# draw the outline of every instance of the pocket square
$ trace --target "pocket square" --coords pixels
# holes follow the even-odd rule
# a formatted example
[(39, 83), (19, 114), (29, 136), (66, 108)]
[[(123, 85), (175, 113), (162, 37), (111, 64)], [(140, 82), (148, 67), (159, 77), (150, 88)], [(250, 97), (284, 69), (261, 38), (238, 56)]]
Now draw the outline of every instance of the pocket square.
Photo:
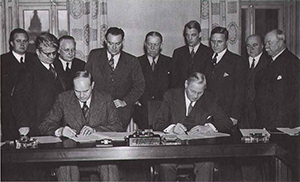
[(229, 75), (229, 74), (225, 72), (223, 76), (224, 77), (230, 76)]
[(282, 76), (280, 74), (277, 78), (277, 80), (281, 80), (282, 78)]

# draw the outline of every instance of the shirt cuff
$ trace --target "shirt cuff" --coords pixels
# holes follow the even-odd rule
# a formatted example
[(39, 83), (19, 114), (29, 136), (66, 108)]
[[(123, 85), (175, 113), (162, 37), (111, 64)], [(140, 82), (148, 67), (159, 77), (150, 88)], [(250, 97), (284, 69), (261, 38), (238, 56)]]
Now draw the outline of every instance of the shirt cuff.
[(58, 137), (62, 136), (62, 133), (63, 127), (61, 127), (56, 130), (55, 131), (54, 135)]
[(163, 130), (163, 132), (168, 133), (172, 133), (173, 131), (173, 127), (174, 129), (175, 124), (172, 124), (170, 125), (166, 128)]
[(212, 123), (205, 123), (204, 127), (205, 126), (209, 126), (214, 132), (218, 132), (218, 131)]

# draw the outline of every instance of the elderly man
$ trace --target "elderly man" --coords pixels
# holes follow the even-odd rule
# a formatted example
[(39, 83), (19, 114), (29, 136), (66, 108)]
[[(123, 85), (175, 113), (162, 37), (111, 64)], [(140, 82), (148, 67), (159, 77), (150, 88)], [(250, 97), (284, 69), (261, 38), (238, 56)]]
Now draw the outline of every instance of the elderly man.
[(276, 29), (269, 32), (265, 35), (265, 50), (272, 58), (272, 63), (265, 69), (260, 71), (258, 74), (262, 74), (261, 79), (256, 79), (255, 84), (257, 89), (256, 102), (258, 123), (260, 123), (259, 127), (265, 127), (272, 130), (278, 127), (294, 127), (299, 126), (299, 119), (298, 115), (299, 111), (299, 100), (297, 99), (299, 95), (299, 59), (286, 48), (285, 35), (281, 30)]
[[(122, 125), (117, 116), (116, 108), (114, 107), (111, 96), (106, 93), (100, 93), (93, 89), (95, 83), (92, 82), (91, 75), (86, 71), (80, 71), (76, 73), (74, 80), (74, 90), (65, 92), (60, 94), (53, 107), (39, 127), (41, 134), (48, 135), (62, 136), (70, 138), (74, 137), (77, 135), (89, 135), (97, 131), (122, 131)], [(58, 181), (80, 181), (78, 166), (61, 166), (57, 172)], [(100, 165), (98, 168), (101, 180), (119, 180), (118, 173), (118, 169), (116, 165)], [(109, 167), (111, 169), (110, 173), (105, 173)]]
[(141, 67), (139, 63), (137, 58), (123, 51), (122, 52), (124, 37), (124, 31), (121, 29), (116, 27), (112, 27), (107, 30), (105, 37), (105, 48), (95, 49), (90, 52), (87, 64), (86, 63), (85, 69), (91, 73), (95, 81), (95, 89), (99, 91), (104, 91), (110, 94), (113, 98), (113, 102), (117, 110), (118, 115), (123, 125), (123, 130), (125, 131), (129, 123), (131, 118), (131, 114), (133, 107), (134, 103), (140, 98), (144, 91), (145, 87), (145, 82)]
[(16, 120), (12, 112), (12, 101), (15, 93), (15, 89), (24, 75), (28, 69), (27, 69), (30, 65), (36, 58), (33, 53), (27, 52), (29, 41), (29, 37), (26, 31), (20, 28), (15, 28), (10, 34), (9, 42), (10, 48), (10, 52), (1, 55), (1, 101), (2, 105), (1, 110), (1, 128), (2, 134), (1, 141), (8, 140), (14, 140), (19, 136), (18, 132), (18, 128), (16, 128)]
[[(258, 35), (250, 35), (246, 40), (246, 47), (248, 56), (243, 58), (244, 63), (247, 65), (247, 69), (246, 73), (247, 73), (246, 101), (246, 105), (245, 109), (242, 114), (242, 118), (240, 124), (239, 122), (239, 127), (242, 128), (257, 128), (259, 124), (258, 124), (256, 115), (256, 111), (255, 104), (254, 102), (256, 93), (255, 91), (254, 82), (255, 78), (258, 72), (263, 69), (269, 65), (271, 61), (271, 57), (266, 54), (268, 53), (264, 52), (264, 47), (263, 43), (261, 39)], [(256, 78), (257, 79), (263, 79), (261, 78)]]
[(201, 37), (202, 37), (200, 24), (196, 20), (192, 20), (185, 25), (183, 34), (184, 34), (186, 45), (175, 49), (172, 58), (173, 69), (172, 70), (172, 88), (184, 88), (185, 81), (190, 74), (196, 71), (200, 72), (204, 72), (206, 65), (206, 60), (211, 60), (210, 55), (211, 57), (212, 52), (209, 48), (201, 43)]
[(41, 135), (38, 128), (39, 124), (43, 121), (47, 114), (51, 109), (59, 93), (63, 92), (65, 89), (65, 85), (59, 73), (53, 65), (53, 62), (56, 57), (57, 53), (58, 45), (58, 41), (56, 37), (52, 34), (48, 33), (44, 33), (36, 38), (36, 52), (38, 59), (35, 59), (33, 64), (29, 67), (29, 72), (24, 78), (21, 84), (16, 88), (15, 95), (15, 102), (13, 110), (17, 120), (17, 126), (21, 127), (25, 126), (30, 127), (29, 135)]
[(85, 66), (85, 62), (77, 58), (75, 58), (76, 50), (76, 44), (75, 39), (71, 36), (67, 35), (63, 35), (65, 36), (60, 37), (58, 41), (59, 43), (59, 47), (58, 51), (59, 55), (58, 56), (54, 61), (54, 65), (58, 72), (62, 75), (62, 79), (66, 85), (66, 90), (72, 90), (73, 88), (73, 80), (74, 76), (77, 71), (83, 71)]
[(145, 50), (145, 54), (138, 58), (141, 65), (146, 84), (145, 90), (143, 94), (139, 100), (140, 104), (136, 106), (135, 115), (136, 116), (135, 121), (138, 125), (140, 129), (149, 128), (148, 113), (148, 104), (147, 106), (148, 101), (162, 101), (163, 95), (170, 87), (171, 79), (171, 58), (166, 56), (161, 53), (163, 38), (159, 32), (152, 31), (146, 34), (144, 46)]
[[(220, 131), (223, 132), (229, 132), (232, 126), (232, 123), (229, 117), (223, 110), (219, 104), (216, 96), (212, 93), (206, 90), (206, 77), (202, 74), (195, 71), (185, 82), (185, 89), (173, 89), (166, 92), (164, 96), (163, 101), (155, 117), (154, 129), (171, 133), (180, 134), (192, 134), (214, 132)], [(196, 175), (196, 181), (211, 181), (213, 176), (213, 168), (214, 166), (212, 162), (200, 163), (201, 162), (195, 164), (194, 172)], [(175, 181), (178, 168), (180, 168), (180, 164), (161, 164), (161, 180), (170, 181)]]

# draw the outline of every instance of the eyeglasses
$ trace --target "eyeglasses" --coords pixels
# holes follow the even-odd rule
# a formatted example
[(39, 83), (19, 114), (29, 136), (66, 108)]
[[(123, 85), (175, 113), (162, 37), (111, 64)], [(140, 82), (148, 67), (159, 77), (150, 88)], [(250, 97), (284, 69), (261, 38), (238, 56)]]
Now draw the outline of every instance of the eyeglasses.
[(46, 53), (41, 49), (38, 50), (48, 57), (50, 57), (51, 54), (53, 58), (54, 57), (57, 55), (57, 51), (52, 52), (48, 53)]

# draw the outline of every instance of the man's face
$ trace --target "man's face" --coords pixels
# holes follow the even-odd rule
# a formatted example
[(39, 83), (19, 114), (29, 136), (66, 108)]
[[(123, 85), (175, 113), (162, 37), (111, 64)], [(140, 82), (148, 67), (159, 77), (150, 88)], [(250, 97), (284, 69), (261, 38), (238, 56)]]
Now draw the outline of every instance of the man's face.
[(84, 102), (85, 102), (91, 97), (93, 88), (94, 86), (94, 81), (91, 85), (90, 79), (88, 78), (78, 78), (73, 81), (74, 85), (74, 91), (76, 96), (79, 101)]
[(23, 54), (27, 51), (28, 45), (29, 44), (28, 37), (27, 38), (26, 34), (22, 33), (16, 33), (14, 36), (14, 40), (12, 41), (10, 41), (10, 45), (13, 47), (13, 51), (19, 54)]
[(52, 64), (54, 61), (56, 57), (57, 51), (58, 50), (54, 47), (48, 47), (42, 46), (41, 49), (36, 49), (36, 53), (40, 61), (41, 61), (46, 64)]
[(157, 36), (148, 36), (146, 41), (145, 44), (146, 51), (148, 56), (154, 57), (158, 56), (159, 53), (161, 48), (161, 41), (159, 37)]
[(193, 47), (194, 47), (200, 43), (201, 32), (198, 32), (197, 29), (193, 28), (189, 29), (190, 28), (185, 28), (185, 35), (186, 41), (188, 45), (188, 46)]
[(115, 55), (119, 54), (122, 48), (123, 44), (123, 40), (121, 35), (116, 35), (108, 34), (107, 37), (107, 39), (105, 40), (107, 47), (109, 53), (113, 55)]
[(75, 44), (73, 40), (65, 39), (66, 40), (62, 40), (60, 44), (60, 47), (58, 51), (59, 55), (59, 57), (65, 61), (70, 62), (75, 58), (75, 50), (76, 52)]
[(249, 37), (247, 40), (246, 44), (247, 52), (249, 56), (254, 57), (258, 56), (263, 50), (263, 45), (259, 37), (253, 36), (254, 37)]
[(266, 52), (269, 53), (267, 54), (273, 57), (277, 55), (281, 50), (281, 45), (282, 47), (283, 42), (282, 40), (278, 40), (275, 34), (276, 33), (271, 32), (269, 33), (265, 36), (265, 41), (264, 39)]
[(185, 83), (185, 90), (186, 94), (190, 101), (194, 102), (198, 100), (203, 94), (205, 90), (206, 86), (206, 85), (202, 83), (203, 84), (200, 84), (196, 82), (190, 82), (189, 84), (187, 80)]
[(211, 36), (211, 41), (210, 39), (212, 49), (215, 53), (219, 53), (223, 51), (223, 50), (227, 48), (227, 42), (224, 34), (216, 33)]

